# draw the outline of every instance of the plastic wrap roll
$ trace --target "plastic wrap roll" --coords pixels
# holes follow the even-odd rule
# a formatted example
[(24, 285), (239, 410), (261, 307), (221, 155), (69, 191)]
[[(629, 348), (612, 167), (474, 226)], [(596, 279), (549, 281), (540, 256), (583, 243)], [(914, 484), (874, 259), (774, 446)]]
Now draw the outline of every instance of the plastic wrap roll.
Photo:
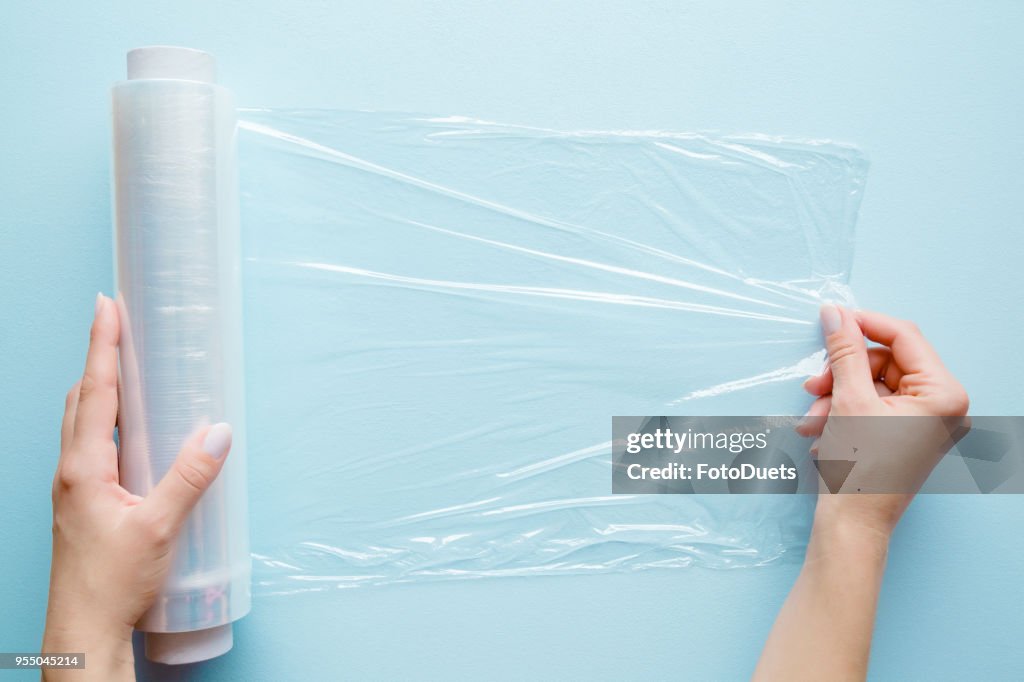
[(230, 92), (215, 84), (213, 57), (194, 50), (158, 47), (135, 50), (128, 54), (128, 80), (113, 86), (115, 244), (117, 299), (121, 316), (120, 474), (123, 486), (135, 494), (146, 495), (168, 470), (185, 439), (197, 428), (225, 420), (233, 426), (233, 449), (220, 476), (202, 498), (181, 532), (167, 584), (137, 627), (146, 633), (147, 658), (168, 663), (184, 663), (218, 656), (232, 647), (231, 623), (249, 612), (251, 601), (247, 507), (235, 109)]

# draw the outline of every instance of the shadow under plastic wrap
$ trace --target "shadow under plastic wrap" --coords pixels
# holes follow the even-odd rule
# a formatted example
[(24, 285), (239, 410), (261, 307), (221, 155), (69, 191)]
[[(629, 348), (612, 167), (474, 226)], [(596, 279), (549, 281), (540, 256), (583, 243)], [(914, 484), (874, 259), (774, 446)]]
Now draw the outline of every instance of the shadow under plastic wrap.
[(846, 286), (853, 254), (853, 232), (868, 165), (856, 149), (831, 143), (654, 132), (559, 132), (468, 120), (365, 112), (247, 110), (240, 113), (240, 142), (252, 537), (256, 597), (375, 584), (455, 578), (601, 572), (698, 565), (719, 569), (759, 565), (801, 555), (813, 502), (805, 496), (611, 495), (611, 416), (648, 414), (801, 414), (808, 404), (797, 381), (821, 370), (824, 359), (816, 312), (822, 301), (852, 302)]

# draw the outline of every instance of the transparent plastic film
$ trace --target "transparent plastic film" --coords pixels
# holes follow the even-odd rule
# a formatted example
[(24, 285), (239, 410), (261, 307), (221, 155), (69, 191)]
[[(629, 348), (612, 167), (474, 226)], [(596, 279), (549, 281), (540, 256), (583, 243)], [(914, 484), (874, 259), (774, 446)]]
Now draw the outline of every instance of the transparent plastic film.
[(239, 113), (245, 302), (256, 591), (262, 595), (422, 580), (616, 571), (697, 565), (727, 569), (779, 561), (803, 544), (812, 501), (803, 496), (611, 495), (611, 417), (616, 414), (799, 414), (808, 405), (797, 380), (819, 371), (825, 358), (816, 313), (822, 301), (847, 301), (855, 222), (867, 165), (856, 149), (830, 143), (656, 132), (559, 132), (471, 120), (363, 112), (246, 110)]
[(186, 439), (198, 429), (225, 421), (233, 426), (232, 452), (218, 478), (206, 492), (182, 528), (164, 589), (136, 627), (147, 633), (147, 657), (166, 663), (183, 663), (217, 656), (231, 647), (231, 623), (249, 611), (251, 599), (251, 564), (248, 533), (245, 418), (241, 314), (241, 278), (235, 108), (229, 92), (213, 83), (213, 59), (204, 53), (176, 48), (146, 48), (129, 54), (129, 79), (113, 87), (115, 262), (120, 329), (119, 463), (121, 482), (130, 492), (144, 496), (165, 476)]

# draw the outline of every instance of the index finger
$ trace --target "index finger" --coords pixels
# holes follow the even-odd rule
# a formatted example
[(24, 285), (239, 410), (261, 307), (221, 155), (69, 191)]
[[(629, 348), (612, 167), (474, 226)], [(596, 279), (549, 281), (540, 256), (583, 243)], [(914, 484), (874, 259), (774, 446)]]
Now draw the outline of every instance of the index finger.
[(78, 405), (74, 421), (74, 440), (112, 440), (117, 414), (117, 348), (119, 337), (119, 315), (112, 301), (101, 294), (97, 298), (95, 318), (92, 327), (84, 374), (80, 385)]
[(912, 322), (901, 320), (876, 312), (860, 310), (855, 313), (857, 321), (866, 337), (871, 340), (889, 347), (892, 352), (893, 361), (905, 373), (921, 372), (942, 365), (941, 359), (917, 327)]

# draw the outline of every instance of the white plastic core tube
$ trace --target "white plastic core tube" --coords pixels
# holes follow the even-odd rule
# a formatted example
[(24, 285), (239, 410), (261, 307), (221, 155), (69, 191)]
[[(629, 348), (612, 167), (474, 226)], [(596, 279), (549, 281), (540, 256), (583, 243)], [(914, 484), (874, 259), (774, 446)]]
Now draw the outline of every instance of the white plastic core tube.
[(247, 524), (245, 422), (241, 322), (240, 259), (234, 106), (230, 93), (216, 84), (214, 57), (201, 51), (175, 47), (145, 47), (128, 52), (128, 80), (113, 87), (115, 267), (121, 325), (120, 366), (119, 465), (122, 485), (135, 494), (147, 495), (169, 469), (185, 439), (198, 428), (226, 420), (233, 428), (232, 448), (221, 474), (193, 511), (179, 537), (169, 578), (156, 601), (136, 626), (146, 633), (146, 658), (163, 663), (189, 663), (219, 656), (232, 648), (232, 622), (249, 612), (251, 569)]

